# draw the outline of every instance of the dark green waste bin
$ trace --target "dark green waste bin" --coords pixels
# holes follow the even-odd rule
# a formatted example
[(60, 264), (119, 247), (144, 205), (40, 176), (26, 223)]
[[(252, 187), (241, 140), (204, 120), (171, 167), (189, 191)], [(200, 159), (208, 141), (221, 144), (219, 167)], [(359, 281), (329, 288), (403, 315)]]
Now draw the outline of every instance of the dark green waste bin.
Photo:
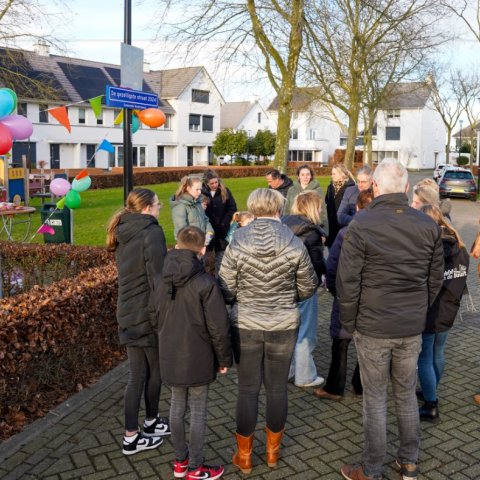
[(44, 243), (71, 243), (71, 213), (69, 208), (65, 207), (61, 210), (56, 209), (56, 203), (45, 203), (40, 211), (41, 217), (41, 221), (54, 229), (55, 233), (54, 234), (44, 233)]

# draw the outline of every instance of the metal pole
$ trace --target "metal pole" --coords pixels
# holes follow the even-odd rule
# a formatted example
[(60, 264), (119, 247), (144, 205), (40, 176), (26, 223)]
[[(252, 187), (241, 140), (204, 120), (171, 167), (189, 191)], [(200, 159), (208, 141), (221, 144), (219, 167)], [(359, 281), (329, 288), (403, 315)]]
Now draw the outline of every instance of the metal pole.
[[(133, 162), (132, 139), (131, 133), (132, 111), (129, 109), (124, 109), (123, 130), (124, 175), (124, 200), (125, 204), (129, 193), (133, 188)], [(125, 0), (124, 5), (125, 6), (124, 13), (124, 43), (130, 45), (131, 45), (131, 0)]]

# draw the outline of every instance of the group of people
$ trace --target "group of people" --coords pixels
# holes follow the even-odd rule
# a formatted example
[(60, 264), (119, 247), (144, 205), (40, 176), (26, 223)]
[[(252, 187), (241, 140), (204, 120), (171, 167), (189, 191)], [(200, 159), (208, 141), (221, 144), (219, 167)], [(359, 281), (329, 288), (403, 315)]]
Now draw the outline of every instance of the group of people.
[[(225, 467), (205, 464), (203, 456), (208, 390), (218, 373), (225, 374), (235, 361), (237, 380), (236, 449), (231, 462), (244, 473), (251, 473), (253, 447), (262, 383), (266, 393), (266, 464), (273, 469), (277, 464), (288, 411), (288, 380), (301, 388), (312, 387), (315, 397), (338, 402), (345, 394), (348, 348), (353, 338), (359, 359), (351, 382), (355, 393), (363, 396), (365, 445), (361, 464), (342, 466), (341, 474), (348, 480), (381, 479), (386, 449), (386, 412), (388, 380), (392, 383), (400, 440), (396, 463), (403, 478), (418, 478), (419, 418), (435, 421), (439, 418), (437, 388), (444, 369), (444, 345), (454, 321), (466, 283), (469, 256), (444, 207), (442, 211), (437, 184), (427, 181), (415, 186), (412, 207), (408, 206), (408, 171), (396, 160), (384, 160), (373, 172), (367, 165), (356, 171), (356, 179), (342, 164), (334, 165), (325, 198), (310, 166), (299, 166), (295, 182), (274, 169), (265, 175), (269, 188), (258, 188), (248, 196), (247, 211), (238, 212), (234, 197), (214, 171), (185, 177), (170, 201), (176, 241), (175, 248), (167, 252), (163, 231), (157, 220), (160, 206), (157, 194), (147, 189), (135, 189), (129, 194), (125, 208), (113, 215), (108, 227), (107, 245), (115, 253), (119, 276), (118, 319), (120, 342), (127, 347), (130, 372), (125, 394), (125, 432), (122, 452), (127, 455), (159, 447), (165, 435), (171, 435), (175, 454), (173, 469), (174, 477), (201, 480), (221, 478)], [(333, 297), (330, 331), (332, 339), (331, 361), (325, 386), (312, 355), (316, 346), (318, 311), (317, 289), (323, 282)], [(171, 388), (170, 417), (159, 416), (158, 406), (162, 382)], [(137, 427), (142, 391), (145, 398), (146, 416), (142, 431)], [(209, 250), (214, 257), (215, 275), (206, 273), (204, 259)], [(187, 407), (190, 411), (189, 440), (184, 432)], [(417, 364), (421, 390), (416, 392)], [(425, 402), (419, 410), (417, 395)], [(330, 253), (325, 261), (324, 244)]]

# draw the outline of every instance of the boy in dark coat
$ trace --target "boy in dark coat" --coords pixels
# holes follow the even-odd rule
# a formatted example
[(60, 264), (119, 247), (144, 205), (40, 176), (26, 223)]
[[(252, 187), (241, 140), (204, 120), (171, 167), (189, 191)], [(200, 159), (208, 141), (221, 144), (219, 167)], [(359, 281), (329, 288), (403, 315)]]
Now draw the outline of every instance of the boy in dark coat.
[[(158, 322), (160, 373), (163, 382), (171, 387), (172, 395), (170, 413), (172, 440), (175, 453), (174, 476), (178, 478), (214, 480), (221, 477), (225, 469), (221, 466), (209, 466), (203, 464), (204, 435), (206, 425), (208, 385), (216, 379), (217, 370), (224, 375), (232, 364), (232, 357), (228, 317), (222, 295), (212, 277), (205, 272), (203, 265), (198, 256), (205, 254), (205, 233), (195, 226), (186, 226), (178, 232), (176, 248), (168, 253), (165, 259), (162, 277), (157, 278), (154, 299)], [(190, 440), (188, 446), (185, 437), (185, 414), (188, 406), (190, 410)]]

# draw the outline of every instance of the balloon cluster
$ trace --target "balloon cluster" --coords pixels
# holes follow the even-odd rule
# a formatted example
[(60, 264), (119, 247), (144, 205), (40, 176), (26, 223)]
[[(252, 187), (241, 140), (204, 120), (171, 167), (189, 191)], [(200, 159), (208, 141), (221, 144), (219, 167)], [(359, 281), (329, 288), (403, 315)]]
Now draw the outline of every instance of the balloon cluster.
[(90, 187), (92, 182), (87, 170), (83, 170), (75, 177), (71, 185), (66, 179), (58, 178), (53, 179), (50, 184), (50, 190), (54, 195), (63, 197), (56, 203), (56, 208), (61, 209), (65, 206), (71, 209), (75, 209), (80, 206), (81, 202), (80, 192), (86, 191)]
[(140, 122), (151, 128), (157, 128), (165, 124), (166, 119), (165, 115), (160, 109), (154, 108), (149, 108), (139, 111), (137, 110), (133, 112), (132, 119), (132, 134), (136, 132), (140, 128)]
[(15, 92), (8, 88), (0, 88), (0, 155), (7, 154), (10, 150), (14, 140), (21, 140), (29, 138), (33, 131), (33, 125), (27, 118), (21, 115), (13, 114), (17, 106), (17, 96)]

